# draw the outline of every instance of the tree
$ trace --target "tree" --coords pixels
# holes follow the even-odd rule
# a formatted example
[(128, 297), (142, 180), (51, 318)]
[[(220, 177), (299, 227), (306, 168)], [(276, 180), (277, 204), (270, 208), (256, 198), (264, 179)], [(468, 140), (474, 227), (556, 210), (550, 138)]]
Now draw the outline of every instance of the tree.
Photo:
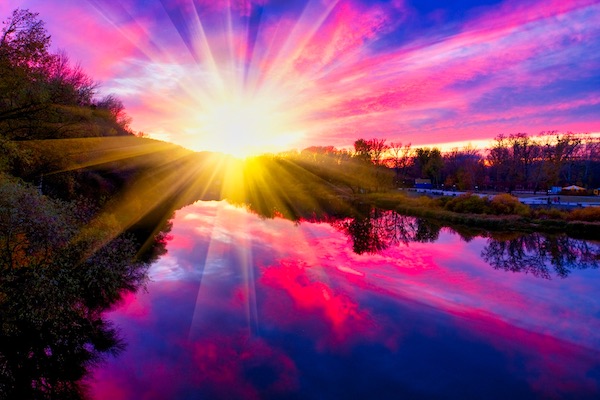
[(376, 165), (380, 165), (384, 154), (390, 147), (385, 143), (387, 139), (379, 139), (375, 138), (367, 140), (361, 138), (354, 142), (355, 153), (355, 157), (362, 160), (372, 163)]
[(14, 66), (32, 70), (42, 67), (46, 62), (49, 55), (48, 51), (50, 44), (50, 36), (45, 29), (44, 22), (38, 19), (38, 14), (26, 10), (16, 9), (8, 20), (3, 23), (4, 27), (1, 34), (0, 41), (0, 57), (9, 62)]
[(370, 148), (370, 146), (367, 140), (361, 138), (361, 139), (356, 140), (354, 143), (354, 158), (369, 162), (371, 161)]
[(327, 162), (334, 158), (338, 151), (334, 146), (311, 146), (302, 150), (301, 154), (303, 158), (312, 162), (317, 163), (322, 163)]
[(80, 203), (69, 203), (48, 198), (29, 185), (0, 178), (0, 398), (80, 398), (82, 394), (80, 380), (85, 377), (88, 368), (101, 359), (103, 355), (117, 352), (122, 346), (116, 331), (102, 316), (103, 311), (120, 299), (124, 292), (135, 290), (146, 281), (148, 264), (138, 261), (136, 247), (129, 235), (119, 234), (108, 221), (92, 223), (93, 210)]
[(53, 54), (49, 52), (50, 37), (45, 29), (43, 21), (38, 19), (38, 14), (25, 10), (16, 9), (5, 23), (0, 36), (0, 134), (11, 140), (87, 137), (93, 136), (132, 135), (129, 127), (130, 119), (125, 112), (123, 102), (111, 94), (100, 100), (95, 99), (97, 83), (83, 71), (80, 65), (71, 63), (67, 55), (63, 52)]
[(600, 138), (596, 136), (586, 135), (582, 137), (582, 142), (579, 148), (580, 157), (583, 164), (582, 169), (582, 180), (588, 184), (588, 187), (596, 188), (600, 188)]
[(535, 191), (549, 186), (574, 183), (583, 184), (587, 177), (587, 170), (582, 161), (586, 157), (582, 154), (584, 147), (582, 136), (568, 132), (562, 135), (553, 130), (552, 132), (543, 132), (538, 138), (530, 138), (524, 133), (519, 133), (507, 136), (500, 135), (495, 138), (495, 143), (489, 151), (487, 158), (490, 171), (495, 178), (496, 185), (506, 188), (510, 191), (518, 187)]
[(524, 133), (506, 136), (501, 134), (495, 138), (495, 143), (489, 151), (487, 159), (492, 173), (495, 177), (495, 181), (497, 188), (507, 188), (509, 192), (515, 189), (517, 185), (523, 185), (527, 176), (527, 166), (530, 161), (530, 157), (529, 140)]
[[(487, 160), (490, 170), (490, 172), (496, 185), (504, 184), (507, 180), (508, 174), (509, 153), (505, 143), (505, 136), (501, 134), (494, 138), (494, 143), (488, 152)], [(497, 185), (495, 189), (499, 189)]]
[(438, 185), (440, 181), (442, 168), (443, 170), (444, 162), (441, 152), (438, 148), (419, 148), (415, 150), (415, 158), (422, 177), (425, 177), (431, 179), (434, 185)]
[(43, 69), (48, 81), (48, 89), (52, 98), (54, 103), (64, 105), (90, 106), (91, 105), (98, 86), (96, 82), (84, 72), (79, 64), (73, 66), (70, 61), (69, 56), (63, 51), (51, 56)]
[(456, 185), (459, 190), (470, 190), (483, 184), (484, 178), (484, 167), (482, 158), (479, 151), (469, 146), (463, 149), (454, 149), (443, 156), (444, 162), (444, 172), (445, 178), (444, 183), (448, 186)]
[(518, 133), (509, 135), (509, 145), (512, 150), (512, 158), (510, 166), (511, 174), (511, 182), (514, 182), (520, 185), (524, 188), (527, 187), (530, 181), (530, 168), (533, 161), (536, 157), (536, 149), (538, 148), (528, 135), (525, 133)]
[(126, 133), (130, 133), (129, 126), (131, 119), (125, 111), (125, 108), (121, 100), (114, 95), (113, 94), (109, 94), (96, 103), (95, 105), (98, 109), (105, 110), (109, 113), (109, 118), (119, 127), (122, 132)]
[(386, 144), (386, 139), (377, 139), (375, 138), (370, 140), (371, 152), (370, 150), (371, 158), (372, 162), (377, 165), (380, 165), (384, 154), (389, 148), (389, 145)]
[(389, 146), (390, 151), (392, 156), (391, 159), (391, 164), (395, 171), (396, 175), (396, 183), (402, 183), (406, 179), (406, 175), (409, 167), (412, 161), (413, 153), (411, 147), (411, 143), (405, 144), (404, 145), (400, 142), (391, 142)]
[(24, 10), (17, 9), (13, 13), (11, 18), (4, 22), (0, 38), (0, 122), (13, 121), (24, 121), (46, 108), (49, 102), (48, 93), (44, 90), (43, 67), (47, 62), (49, 58), (48, 50), (50, 42), (50, 37), (45, 30), (43, 22), (37, 19), (37, 14)]
[[(576, 156), (577, 152), (580, 147), (582, 140), (570, 132), (562, 135), (555, 131), (549, 132), (542, 132), (538, 140), (540, 159), (540, 166), (537, 170), (540, 178), (535, 180), (548, 187), (560, 185), (561, 177), (561, 173), (567, 164)], [(564, 183), (570, 183), (569, 181)]]

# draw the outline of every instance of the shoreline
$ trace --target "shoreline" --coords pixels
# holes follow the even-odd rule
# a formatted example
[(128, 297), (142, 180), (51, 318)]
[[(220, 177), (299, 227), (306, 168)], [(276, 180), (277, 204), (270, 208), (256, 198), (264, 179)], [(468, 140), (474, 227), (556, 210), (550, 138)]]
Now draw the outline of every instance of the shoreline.
[[(462, 226), (493, 231), (516, 231), (525, 233), (540, 232), (553, 234), (564, 233), (571, 237), (597, 241), (600, 231), (600, 222), (592, 222), (552, 218), (541, 219), (513, 214), (506, 215), (463, 213), (447, 210), (438, 206), (431, 207), (421, 204), (414, 204), (420, 198), (414, 196), (408, 197), (400, 193), (383, 193), (359, 195), (356, 199), (380, 208), (392, 210), (412, 216), (436, 220), (444, 224)], [(576, 206), (570, 209), (580, 208)]]

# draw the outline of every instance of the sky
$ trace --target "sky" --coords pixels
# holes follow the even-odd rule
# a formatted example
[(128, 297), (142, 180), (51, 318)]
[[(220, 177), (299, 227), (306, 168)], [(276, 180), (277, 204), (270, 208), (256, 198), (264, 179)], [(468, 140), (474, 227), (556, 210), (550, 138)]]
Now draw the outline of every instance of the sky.
[(63, 50), (91, 76), (101, 83), (101, 94), (118, 94), (132, 119), (131, 128), (157, 139), (170, 141), (195, 150), (222, 151), (237, 155), (305, 148), (314, 145), (350, 147), (357, 138), (379, 138), (420, 147), (434, 145), (445, 147), (470, 143), (479, 148), (497, 135), (524, 132), (534, 135), (544, 131), (600, 132), (600, 0), (481, 1), (375, 0), (0, 0), (0, 14), (4, 21), (16, 7), (38, 12), (52, 38), (52, 50)]

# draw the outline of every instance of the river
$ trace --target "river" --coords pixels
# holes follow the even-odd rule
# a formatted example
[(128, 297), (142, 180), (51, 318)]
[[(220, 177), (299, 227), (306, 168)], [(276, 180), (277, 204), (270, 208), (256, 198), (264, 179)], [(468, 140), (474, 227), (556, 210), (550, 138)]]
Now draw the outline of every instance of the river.
[(279, 218), (267, 219), (225, 203), (205, 201), (177, 211), (165, 254), (151, 267), (148, 288), (128, 295), (107, 316), (119, 329), (127, 345), (126, 351), (98, 365), (88, 382), (92, 396), (99, 399), (230, 399), (285, 398), (310, 399), (487, 398), (598, 398), (600, 388), (600, 243), (537, 235), (498, 234), (494, 237), (471, 235), (429, 225), (422, 221), (383, 212), (366, 221), (294, 222)]

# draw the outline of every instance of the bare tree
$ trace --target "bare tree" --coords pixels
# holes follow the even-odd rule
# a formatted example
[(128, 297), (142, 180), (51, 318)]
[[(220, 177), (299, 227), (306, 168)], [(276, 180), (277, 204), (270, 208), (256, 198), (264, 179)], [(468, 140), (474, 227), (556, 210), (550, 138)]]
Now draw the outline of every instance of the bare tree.
[(380, 165), (382, 161), (383, 156), (389, 147), (386, 143), (386, 139), (380, 139), (374, 138), (369, 140), (361, 139), (356, 140), (354, 144), (355, 152), (355, 157), (372, 163), (376, 165)]
[(408, 168), (412, 162), (412, 158), (414, 153), (411, 147), (411, 142), (403, 145), (402, 142), (390, 142), (389, 149), (392, 156), (391, 159), (391, 164), (395, 171), (396, 175), (396, 179), (397, 183), (402, 182), (406, 179), (407, 172)]
[(26, 10), (16, 9), (8, 20), (3, 22), (4, 27), (2, 30), (0, 38), (0, 57), (7, 59), (14, 65), (22, 67), (34, 68), (45, 63), (48, 56), (48, 51), (50, 44), (50, 36), (45, 29), (44, 22), (38, 19), (38, 14)]

